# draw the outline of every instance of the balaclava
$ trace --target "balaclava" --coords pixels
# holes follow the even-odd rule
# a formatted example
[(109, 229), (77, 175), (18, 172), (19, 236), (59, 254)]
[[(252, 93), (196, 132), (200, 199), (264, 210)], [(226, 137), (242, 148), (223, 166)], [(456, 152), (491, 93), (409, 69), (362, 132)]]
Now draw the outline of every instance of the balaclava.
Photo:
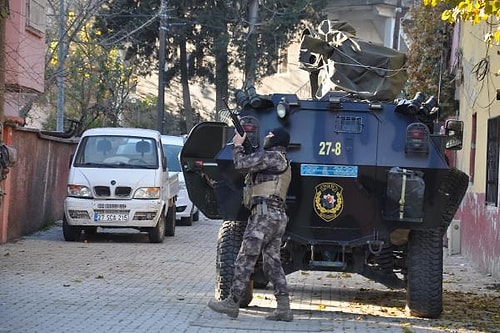
[(274, 134), (272, 137), (266, 137), (264, 140), (264, 149), (268, 149), (274, 147), (281, 146), (286, 148), (288, 145), (290, 141), (290, 136), (287, 130), (281, 127), (277, 127), (279, 128), (275, 128), (270, 131)]

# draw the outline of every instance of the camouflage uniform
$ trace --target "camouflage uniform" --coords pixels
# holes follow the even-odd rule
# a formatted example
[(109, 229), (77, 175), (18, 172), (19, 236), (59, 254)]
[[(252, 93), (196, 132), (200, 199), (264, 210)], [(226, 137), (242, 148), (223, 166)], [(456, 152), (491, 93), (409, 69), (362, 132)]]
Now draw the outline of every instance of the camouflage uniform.
[(236, 259), (232, 286), (228, 297), (222, 300), (210, 300), (208, 306), (214, 311), (225, 314), (235, 319), (238, 315), (240, 302), (245, 294), (248, 282), (260, 254), (263, 254), (263, 267), (266, 277), (272, 282), (277, 303), (277, 309), (271, 314), (266, 316), (266, 320), (281, 321), (293, 321), (293, 314), (290, 308), (290, 300), (284, 271), (281, 264), (280, 253), (281, 242), (288, 220), (285, 210), (285, 203), (287, 191), (291, 180), (291, 169), (286, 157), (285, 152), (290, 140), (289, 132), (282, 128), (274, 128), (264, 139), (264, 150), (259, 150), (250, 154), (245, 154), (244, 148), (240, 145), (235, 145), (233, 151), (233, 160), (236, 169), (246, 173), (244, 203), (251, 211), (238, 255)]
[[(257, 209), (260, 197), (252, 197), (252, 213), (248, 221), (239, 253), (235, 262), (235, 268), (231, 294), (242, 298), (261, 251), (263, 255), (264, 272), (273, 284), (275, 295), (289, 296), (284, 270), (281, 263), (280, 254), (281, 242), (288, 220), (285, 210), (285, 202), (276, 197), (266, 199), (267, 212)], [(234, 147), (233, 154), (234, 165), (237, 170), (243, 170), (254, 176), (254, 185), (267, 181), (271, 181), (279, 177), (278, 173), (288, 168), (288, 163), (284, 155), (284, 147), (274, 147), (269, 150), (260, 150), (254, 153), (245, 155), (243, 146)], [(288, 180), (286, 187), (290, 184)]]

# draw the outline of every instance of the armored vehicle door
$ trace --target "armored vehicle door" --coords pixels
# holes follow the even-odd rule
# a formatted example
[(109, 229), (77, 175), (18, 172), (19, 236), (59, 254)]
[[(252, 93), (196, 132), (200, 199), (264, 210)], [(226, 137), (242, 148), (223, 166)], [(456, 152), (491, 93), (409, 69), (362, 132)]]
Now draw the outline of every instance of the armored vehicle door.
[(221, 122), (203, 122), (194, 127), (190, 133), (182, 149), (180, 156), (185, 182), (191, 201), (210, 219), (245, 220), (249, 212), (242, 209), (242, 188), (244, 179), (242, 175), (235, 171), (232, 160), (222, 161), (217, 159), (217, 155), (231, 147), (225, 145), (234, 135), (234, 129)]

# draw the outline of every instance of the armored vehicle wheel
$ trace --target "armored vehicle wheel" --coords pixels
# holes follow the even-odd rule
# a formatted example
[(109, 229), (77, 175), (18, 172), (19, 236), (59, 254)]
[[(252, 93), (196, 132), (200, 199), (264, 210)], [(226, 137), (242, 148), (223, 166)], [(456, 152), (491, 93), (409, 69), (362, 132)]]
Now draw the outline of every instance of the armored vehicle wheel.
[(148, 232), (149, 241), (152, 243), (159, 243), (163, 242), (165, 235), (165, 224), (166, 224), (164, 211), (163, 211), (156, 226), (149, 229)]
[(407, 307), (411, 315), (428, 318), (436, 318), (442, 313), (442, 295), (443, 291), (442, 284), (443, 262), (443, 232), (439, 229), (421, 230), (414, 230), (410, 232), (408, 255), (407, 295), (406, 299)]
[(63, 219), (63, 226), (62, 224), (63, 230), (63, 234), (65, 241), (77, 241), (80, 239), (81, 231), (82, 230), (80, 227), (74, 226), (69, 225), (67, 221), (66, 216), (64, 216)]
[(447, 176), (444, 180), (440, 187), (440, 191), (444, 196), (445, 200), (445, 204), (443, 204), (443, 210), (442, 214), (443, 224), (444, 230), (448, 227), (456, 212), (459, 207), (462, 200), (467, 190), (469, 181), (469, 176), (465, 173), (455, 168), (451, 168)]
[(176, 212), (176, 208), (175, 203), (173, 206), (168, 208), (168, 212), (166, 216), (165, 231), (165, 235), (168, 236), (175, 236), (176, 216), (175, 217)]
[[(219, 230), (217, 246), (216, 265), (215, 298), (218, 299), (225, 299), (229, 294), (234, 273), (234, 265), (242, 240), (246, 225), (246, 221), (224, 221)], [(239, 306), (243, 308), (248, 306), (253, 297), (253, 281), (250, 280), (247, 288), (245, 297), (241, 301)]]

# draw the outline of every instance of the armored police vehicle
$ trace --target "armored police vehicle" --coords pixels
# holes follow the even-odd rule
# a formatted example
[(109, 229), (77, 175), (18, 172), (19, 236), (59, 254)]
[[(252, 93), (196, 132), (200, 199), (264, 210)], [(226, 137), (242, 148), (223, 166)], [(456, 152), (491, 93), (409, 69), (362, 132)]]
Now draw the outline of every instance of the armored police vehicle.
[[(412, 99), (395, 99), (405, 78), (396, 76), (403, 72), (404, 54), (366, 44), (340, 33), (345, 39), (344, 45), (350, 50), (335, 50), (333, 55), (355, 49), (352, 42), (360, 46), (360, 51), (339, 61), (337, 74), (343, 78), (330, 76), (329, 82), (311, 81), (313, 94), (329, 85), (329, 90), (320, 97), (304, 99), (294, 94), (278, 93), (257, 96), (252, 88), (235, 93), (239, 108), (238, 115), (252, 145), (256, 150), (269, 129), (282, 126), (290, 132), (291, 138), (286, 157), (291, 161), (292, 179), (286, 202), (289, 221), (282, 243), (282, 265), (287, 274), (300, 270), (332, 271), (357, 273), (390, 288), (406, 289), (407, 307), (412, 315), (433, 318), (442, 313), (443, 235), (457, 210), (468, 186), (468, 176), (448, 163), (447, 151), (461, 148), (463, 124), (455, 119), (437, 126), (439, 107), (435, 98), (418, 94)], [(209, 219), (223, 219), (218, 238), (216, 268), (216, 297), (223, 298), (228, 295), (236, 257), (249, 212), (242, 204), (243, 175), (235, 171), (232, 160), (233, 125), (229, 122), (201, 122), (191, 132), (181, 153), (182, 166), (190, 198)], [(321, 77), (321, 65), (317, 60), (334, 62), (329, 41), (310, 34), (303, 39), (301, 58), (307, 65), (312, 77)], [(264, 287), (268, 282), (258, 262), (242, 306), (247, 306), (251, 300), (253, 287)], [(350, 72), (345, 63), (356, 58), (356, 63), (365, 63), (364, 73), (360, 73), (360, 65)], [(369, 61), (386, 64), (381, 67)], [(356, 79), (365, 74), (365, 81)]]

